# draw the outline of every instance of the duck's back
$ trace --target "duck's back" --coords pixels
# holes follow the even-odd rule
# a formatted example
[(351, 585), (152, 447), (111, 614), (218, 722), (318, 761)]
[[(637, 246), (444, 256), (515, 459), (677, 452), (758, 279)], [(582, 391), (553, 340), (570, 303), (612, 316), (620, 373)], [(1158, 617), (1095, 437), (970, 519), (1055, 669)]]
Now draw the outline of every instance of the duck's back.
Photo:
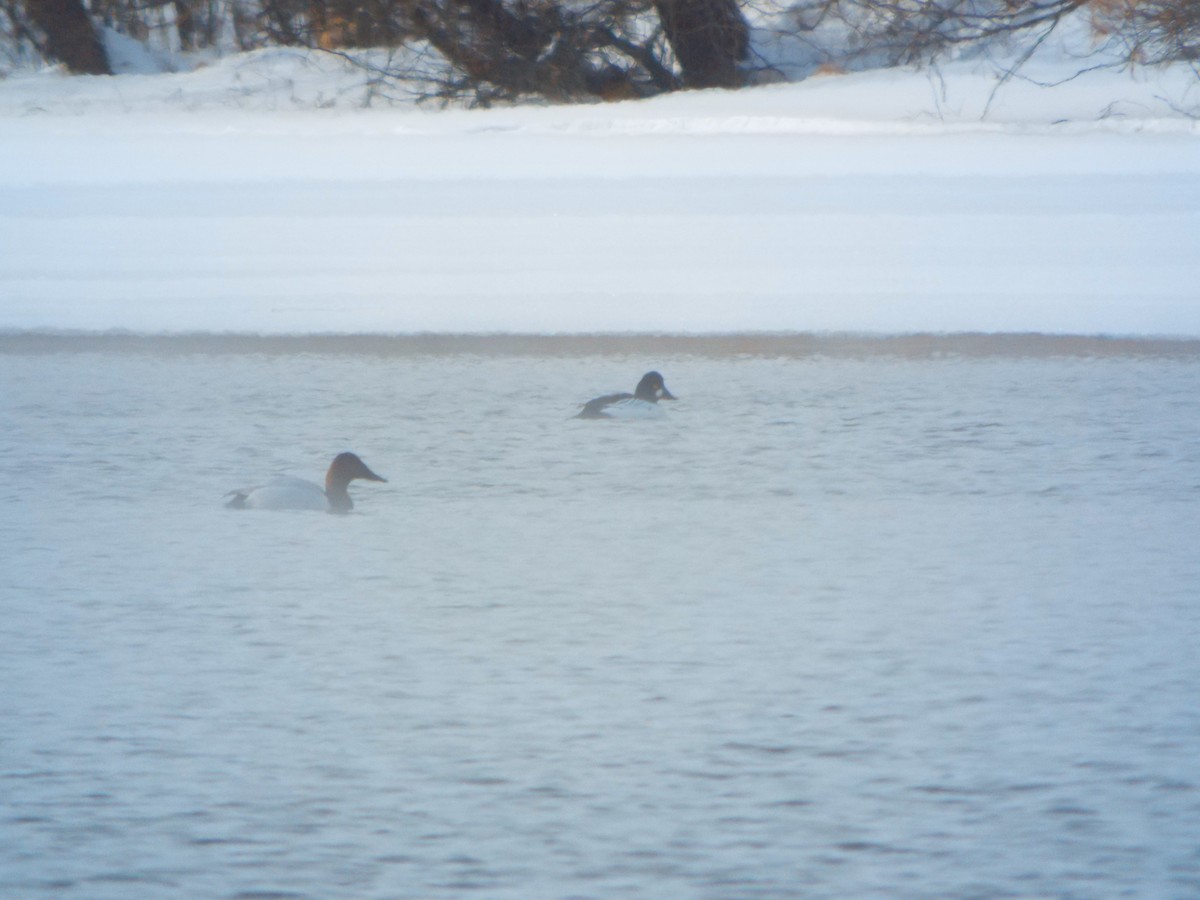
[(287, 509), (328, 511), (330, 507), (329, 501), (323, 489), (315, 483), (290, 476), (276, 476), (261, 486), (237, 494), (238, 506), (245, 508), (260, 509)]
[(655, 404), (639, 398), (629, 393), (619, 393), (597, 398), (585, 404), (578, 416), (580, 418), (658, 418), (663, 416), (662, 410)]
[(626, 393), (615, 393), (593, 399), (585, 404), (577, 417), (582, 418), (602, 418), (609, 417), (614, 406), (628, 400), (633, 399), (634, 394)]

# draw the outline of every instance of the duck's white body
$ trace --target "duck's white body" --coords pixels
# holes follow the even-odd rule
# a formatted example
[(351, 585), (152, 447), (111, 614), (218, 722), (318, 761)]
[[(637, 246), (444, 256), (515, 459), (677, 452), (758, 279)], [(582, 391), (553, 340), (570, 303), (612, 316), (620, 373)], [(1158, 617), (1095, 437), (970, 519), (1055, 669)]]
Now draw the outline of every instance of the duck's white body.
[(276, 476), (259, 486), (231, 491), (227, 507), (238, 509), (307, 510), (346, 513), (353, 509), (353, 503), (346, 489), (352, 480), (359, 479), (381, 482), (387, 481), (372, 471), (353, 453), (346, 452), (338, 455), (331, 464), (327, 472), (324, 487), (310, 481), (289, 476)]
[(656, 403), (634, 397), (626, 397), (609, 403), (603, 406), (599, 415), (604, 417), (620, 419), (652, 419), (665, 417), (665, 411)]
[(240, 505), (245, 508), (279, 510), (304, 510), (329, 511), (331, 507), (328, 496), (320, 485), (310, 481), (290, 476), (275, 476), (262, 485), (245, 491)]

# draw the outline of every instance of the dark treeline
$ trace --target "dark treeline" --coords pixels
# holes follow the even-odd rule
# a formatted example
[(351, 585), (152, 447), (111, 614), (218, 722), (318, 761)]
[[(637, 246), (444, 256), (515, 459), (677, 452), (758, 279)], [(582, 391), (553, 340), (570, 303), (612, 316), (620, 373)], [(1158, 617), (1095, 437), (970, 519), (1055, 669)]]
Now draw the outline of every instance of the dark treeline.
[[(271, 46), (305, 46), (359, 58), (353, 51), (369, 48), (406, 49), (405, 64), (375, 71), (380, 78), (414, 78), (414, 59), (431, 96), (466, 98), (478, 104), (533, 96), (562, 101), (640, 97), (692, 87), (737, 87), (763, 78), (770, 65), (755, 55), (752, 22), (764, 11), (751, 0), (235, 0), (0, 0), (0, 40), (80, 73), (108, 74), (112, 71), (99, 30), (102, 26), (141, 41), (159, 40), (184, 51), (242, 51)], [(1200, 3), (1195, 0), (800, 0), (771, 8), (773, 28), (789, 27), (800, 41), (835, 22), (848, 37), (843, 47), (886, 64), (930, 62), (949, 49), (1026, 32), (1036, 37), (1084, 6), (1100, 36), (1118, 43), (1129, 62), (1200, 61)]]

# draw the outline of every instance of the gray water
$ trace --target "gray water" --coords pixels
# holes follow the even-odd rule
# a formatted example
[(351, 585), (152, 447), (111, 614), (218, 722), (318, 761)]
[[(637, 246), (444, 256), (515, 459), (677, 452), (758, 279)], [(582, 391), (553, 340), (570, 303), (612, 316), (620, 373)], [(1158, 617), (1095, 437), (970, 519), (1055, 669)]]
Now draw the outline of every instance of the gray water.
[[(9, 335), (0, 342), (0, 797), (0, 895), (7, 897), (1192, 897), (1200, 895), (1200, 344), (1031, 338), (853, 339), (103, 339)], [(354, 483), (351, 516), (225, 510), (221, 495), (282, 469), (316, 479), (340, 450), (354, 449), (389, 483)], [(680, 398), (659, 422), (571, 420), (580, 401), (632, 385), (653, 367)]]

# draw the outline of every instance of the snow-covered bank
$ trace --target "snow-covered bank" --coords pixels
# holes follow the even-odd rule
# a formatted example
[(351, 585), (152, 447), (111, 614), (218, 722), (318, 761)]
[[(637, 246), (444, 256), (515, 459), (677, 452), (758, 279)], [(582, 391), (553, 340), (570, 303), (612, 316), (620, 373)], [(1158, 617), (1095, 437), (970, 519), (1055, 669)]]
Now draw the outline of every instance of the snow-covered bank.
[(1199, 336), (1200, 128), (1188, 114), (1200, 92), (1191, 69), (1100, 70), (1048, 88), (964, 66), (928, 73), (889, 71), (820, 78), (738, 92), (692, 92), (638, 103), (464, 111), (295, 108), (322, 96), (348, 96), (347, 71), (329, 58), (274, 51), (173, 75), (70, 79), (46, 73), (0, 81), (0, 328), (129, 329), (143, 331), (381, 332), (1029, 331)]
[(435, 109), (405, 102), (402, 88), (382, 92), (365, 70), (333, 54), (278, 48), (231, 56), (188, 71), (108, 77), (69, 76), (55, 69), (0, 78), (0, 117), (184, 113), (324, 111), (401, 111), (404, 129), (438, 131), (472, 129), (474, 122), (516, 121), (526, 129), (596, 133), (775, 131), (814, 133), (904, 132), (963, 126), (987, 131), (1006, 126), (1063, 126), (1071, 123), (1086, 130), (1193, 130), (1200, 111), (1200, 82), (1194, 69), (1184, 64), (1138, 68), (1117, 65), (1113, 60), (1072, 57), (1024, 64), (1014, 72), (1006, 68), (1015, 61), (953, 63), (933, 69), (890, 69), (819, 75), (801, 81), (738, 91), (681, 92), (643, 101), (593, 105), (551, 106), (537, 104), (488, 110)]

